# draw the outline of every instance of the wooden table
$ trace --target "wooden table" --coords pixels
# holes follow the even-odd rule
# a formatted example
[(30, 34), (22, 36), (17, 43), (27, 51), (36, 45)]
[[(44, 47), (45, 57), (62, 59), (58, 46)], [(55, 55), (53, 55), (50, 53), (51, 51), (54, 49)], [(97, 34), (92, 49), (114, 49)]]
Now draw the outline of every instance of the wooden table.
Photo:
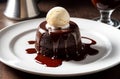
[[(40, 0), (38, 4), (40, 11), (41, 11), (41, 15), (38, 17), (36, 18), (45, 17), (46, 14), (49, 9), (55, 6), (62, 6), (66, 8), (69, 12), (72, 18), (73, 17), (84, 18), (91, 19), (95, 17), (99, 16), (99, 14), (98, 10), (95, 9), (91, 3), (90, 0), (81, 0), (81, 3), (80, 0), (44, 0)], [(56, 78), (54, 77), (50, 77), (35, 75), (23, 72), (12, 68), (7, 66), (1, 62), (0, 63), (0, 79), (36, 79), (49, 78), (47, 79), (52, 78)], [(88, 75), (82, 76), (70, 77), (66, 77), (69, 79), (74, 79), (72, 78), (77, 79), (120, 79), (120, 64), (118, 65), (113, 67), (109, 69), (96, 73)], [(7, 2), (4, 2), (0, 3), (0, 29), (1, 29), (8, 26), (13, 25), (14, 23), (21, 22), (19, 21), (14, 21), (7, 18), (3, 15), (4, 9), (5, 11), (6, 3)], [(112, 17), (116, 18), (120, 20), (120, 13), (119, 9), (117, 9), (113, 12)], [(67, 2), (69, 1), (69, 3)]]

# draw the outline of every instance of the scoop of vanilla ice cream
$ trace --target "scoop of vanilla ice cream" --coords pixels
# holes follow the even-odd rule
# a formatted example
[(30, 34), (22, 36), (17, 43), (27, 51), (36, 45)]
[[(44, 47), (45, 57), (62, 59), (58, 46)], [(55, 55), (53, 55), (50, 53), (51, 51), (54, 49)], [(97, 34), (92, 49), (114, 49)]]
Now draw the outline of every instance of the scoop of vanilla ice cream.
[(46, 16), (47, 25), (48, 25), (55, 28), (63, 28), (69, 25), (70, 17), (70, 16), (66, 9), (62, 7), (55, 7), (50, 10), (49, 11)]

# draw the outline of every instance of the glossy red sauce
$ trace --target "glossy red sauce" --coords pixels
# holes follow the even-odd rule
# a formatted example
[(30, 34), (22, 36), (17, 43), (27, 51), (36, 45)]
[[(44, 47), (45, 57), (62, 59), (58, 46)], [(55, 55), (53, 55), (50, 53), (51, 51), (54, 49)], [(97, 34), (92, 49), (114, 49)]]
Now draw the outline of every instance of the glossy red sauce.
[[(89, 43), (82, 43), (82, 46), (83, 48), (80, 55), (73, 59), (67, 59), (63, 60), (59, 59), (53, 59), (49, 57), (45, 56), (44, 57), (41, 53), (37, 53), (36, 49), (34, 48), (30, 48), (26, 49), (26, 51), (29, 55), (30, 54), (36, 53), (37, 57), (36, 55), (35, 60), (39, 63), (47, 66), (48, 67), (57, 67), (61, 65), (62, 65), (62, 61), (67, 61), (71, 60), (78, 61), (85, 59), (87, 55), (94, 55), (98, 54), (98, 50), (97, 50), (93, 48), (91, 48), (91, 44), (92, 45), (96, 44), (96, 41), (90, 38), (86, 37), (82, 37), (83, 39), (87, 39), (91, 41), (91, 43), (87, 44)], [(28, 41), (29, 44), (35, 44), (35, 41)]]

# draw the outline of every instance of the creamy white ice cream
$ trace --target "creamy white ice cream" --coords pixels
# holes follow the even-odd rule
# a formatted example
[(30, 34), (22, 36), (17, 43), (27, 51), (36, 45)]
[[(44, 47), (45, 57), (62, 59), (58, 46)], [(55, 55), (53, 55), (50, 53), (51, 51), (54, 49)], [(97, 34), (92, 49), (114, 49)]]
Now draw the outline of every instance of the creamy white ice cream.
[(65, 28), (69, 27), (70, 16), (66, 9), (62, 7), (55, 7), (50, 10), (49, 11), (46, 16), (46, 20), (47, 22), (46, 27), (49, 28), (55, 29), (58, 28)]

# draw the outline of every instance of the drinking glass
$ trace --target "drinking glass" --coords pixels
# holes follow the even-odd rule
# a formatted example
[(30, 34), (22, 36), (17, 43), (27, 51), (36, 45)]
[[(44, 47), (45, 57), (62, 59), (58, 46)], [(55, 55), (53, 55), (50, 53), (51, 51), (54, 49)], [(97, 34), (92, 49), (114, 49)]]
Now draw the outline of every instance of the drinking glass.
[(92, 2), (97, 9), (98, 9), (100, 13), (100, 17), (95, 19), (96, 20), (107, 24), (111, 25), (115, 27), (119, 27), (120, 25), (120, 21), (115, 19), (112, 19), (111, 16), (112, 12), (118, 7), (120, 6), (120, 0), (92, 0)]

